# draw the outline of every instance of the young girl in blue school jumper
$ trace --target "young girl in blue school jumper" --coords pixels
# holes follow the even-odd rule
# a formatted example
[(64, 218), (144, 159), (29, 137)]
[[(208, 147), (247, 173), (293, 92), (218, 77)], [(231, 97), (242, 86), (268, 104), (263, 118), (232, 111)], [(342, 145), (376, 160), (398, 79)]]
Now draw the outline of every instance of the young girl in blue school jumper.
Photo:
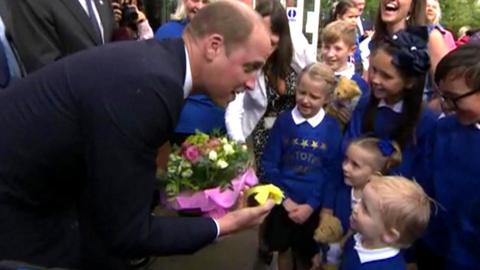
[[(265, 242), (272, 251), (279, 251), (279, 269), (292, 269), (292, 259), (295, 259), (296, 269), (310, 269), (311, 263), (310, 258), (316, 253), (316, 245), (313, 239), (313, 232), (318, 223), (319, 211), (332, 213), (336, 189), (341, 177), (341, 130), (337, 121), (325, 113), (323, 108), (329, 100), (336, 83), (334, 73), (327, 65), (316, 63), (305, 68), (299, 76), (296, 92), (296, 105), (293, 110), (283, 112), (277, 119), (272, 129), (263, 154), (262, 163), (264, 167), (266, 180), (283, 190), (285, 197), (283, 204), (275, 207), (266, 219)], [(290, 247), (295, 257), (290, 258), (287, 251)]]
[(432, 219), (432, 223), (427, 231), (427, 236), (423, 239), (421, 253), (417, 256), (419, 269), (477, 270), (480, 266), (480, 142), (480, 45), (467, 45), (460, 47), (446, 55), (439, 63), (435, 73), (435, 81), (439, 87), (442, 109), (449, 115), (439, 120), (435, 136), (433, 152), (433, 162), (430, 169), (433, 181), (429, 187), (432, 191), (431, 195), (440, 205), (437, 216)]
[[(401, 161), (402, 155), (398, 144), (389, 140), (385, 140), (372, 137), (364, 137), (352, 141), (349, 145), (346, 151), (342, 166), (343, 171), (344, 183), (341, 183), (337, 191), (334, 210), (334, 216), (340, 220), (344, 234), (344, 238), (348, 238), (352, 233), (349, 220), (353, 208), (361, 199), (362, 191), (365, 186), (373, 176), (387, 174), (391, 167), (397, 166)], [(322, 245), (321, 250), (327, 254), (322, 254), (324, 258), (321, 259), (320, 254), (314, 260), (319, 263), (321, 260), (324, 264), (331, 265), (338, 265), (340, 261), (342, 246), (341, 241), (337, 243), (330, 243), (327, 250)]]
[(350, 238), (345, 245), (344, 252), (340, 266), (340, 270), (405, 270), (407, 266), (401, 250), (409, 246), (421, 236), (428, 223), (430, 216), (430, 199), (419, 184), (403, 177), (397, 176), (378, 176), (371, 178), (362, 191), (362, 197), (353, 208), (350, 223), (352, 229), (357, 233)]
[(350, 141), (365, 134), (370, 134), (376, 137), (389, 139), (398, 142), (401, 148), (403, 157), (400, 165), (392, 169), (388, 174), (397, 174), (420, 181), (425, 178), (425, 169), (422, 165), (424, 159), (428, 157), (431, 150), (428, 146), (435, 127), (437, 116), (430, 110), (422, 105), (422, 96), (425, 80), (425, 76), (430, 67), (427, 46), (428, 32), (426, 27), (417, 27), (395, 33), (391, 38), (387, 38), (377, 43), (371, 54), (370, 63), (369, 79), (371, 95), (367, 102), (360, 102), (353, 114), (345, 135), (343, 145), (347, 146)]

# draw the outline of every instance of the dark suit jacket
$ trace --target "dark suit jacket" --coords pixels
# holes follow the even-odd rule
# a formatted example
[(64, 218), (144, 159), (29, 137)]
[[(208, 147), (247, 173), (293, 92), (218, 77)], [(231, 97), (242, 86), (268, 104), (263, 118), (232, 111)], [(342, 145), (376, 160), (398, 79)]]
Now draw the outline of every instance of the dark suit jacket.
[[(16, 45), (22, 61), (28, 73), (32, 72), (49, 63), (59, 59), (67, 55), (102, 44), (102, 42), (96, 34), (87, 14), (80, 4), (78, 0), (6, 0), (8, 8), (11, 10), (11, 34)], [(110, 42), (114, 25), (113, 13), (110, 0), (94, 0), (104, 29), (104, 40)]]
[[(362, 16), (359, 17), (359, 18), (362, 24), (364, 32), (365, 31), (369, 31), (373, 30), (374, 26), (371, 20)], [(360, 37), (359, 42), (360, 42), (364, 40), (364, 39), (368, 36), (364, 34)], [(357, 29), (358, 33), (360, 33), (358, 26)]]
[(81, 262), (83, 269), (125, 269), (124, 259), (149, 255), (167, 255), (177, 253), (190, 253), (213, 241), (218, 233), (214, 221), (208, 218), (168, 218), (151, 216), (150, 208), (154, 186), (156, 166), (155, 161), (157, 150), (172, 133), (183, 104), (183, 88), (186, 62), (183, 42), (179, 39), (162, 42), (150, 40), (112, 43), (67, 57), (28, 76), (0, 93), (0, 187), (0, 260), (17, 260), (50, 267), (78, 267)]

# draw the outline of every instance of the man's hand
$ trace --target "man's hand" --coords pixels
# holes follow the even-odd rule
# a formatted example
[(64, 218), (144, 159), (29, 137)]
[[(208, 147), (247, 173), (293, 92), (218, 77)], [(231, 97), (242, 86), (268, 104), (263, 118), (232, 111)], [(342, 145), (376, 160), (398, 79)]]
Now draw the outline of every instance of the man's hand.
[(240, 230), (246, 229), (261, 223), (273, 207), (275, 203), (270, 199), (264, 204), (259, 206), (253, 207), (248, 207), (233, 211), (227, 214), (221, 218), (217, 220), (220, 228), (219, 236), (230, 234)]
[(302, 204), (300, 205), (299, 205), (291, 211), (289, 213), (289, 218), (293, 221), (298, 224), (303, 224), (310, 216), (313, 212), (313, 208), (310, 205), (306, 204)]

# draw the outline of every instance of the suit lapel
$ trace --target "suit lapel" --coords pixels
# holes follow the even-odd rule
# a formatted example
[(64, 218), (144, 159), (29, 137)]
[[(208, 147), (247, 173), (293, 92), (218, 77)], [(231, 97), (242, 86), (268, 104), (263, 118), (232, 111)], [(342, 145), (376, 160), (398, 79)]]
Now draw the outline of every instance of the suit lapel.
[(89, 37), (98, 45), (103, 44), (98, 39), (92, 26), (91, 23), (90, 19), (87, 14), (78, 0), (61, 0), (64, 4), (69, 10), (72, 14), (75, 19), (81, 24), (84, 31), (88, 33)]

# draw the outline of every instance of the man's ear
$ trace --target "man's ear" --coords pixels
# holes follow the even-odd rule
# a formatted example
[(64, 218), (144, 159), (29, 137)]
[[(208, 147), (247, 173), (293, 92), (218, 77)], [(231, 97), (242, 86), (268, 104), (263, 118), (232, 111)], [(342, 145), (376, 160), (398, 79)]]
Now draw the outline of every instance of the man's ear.
[(400, 237), (400, 234), (398, 230), (394, 228), (389, 228), (391, 229), (386, 229), (385, 233), (382, 236), (382, 238), (383, 242), (389, 245), (393, 245), (397, 242)]
[(205, 41), (205, 55), (207, 59), (207, 60), (212, 61), (216, 56), (221, 54), (224, 53), (224, 37), (219, 34), (214, 33), (208, 36)]

